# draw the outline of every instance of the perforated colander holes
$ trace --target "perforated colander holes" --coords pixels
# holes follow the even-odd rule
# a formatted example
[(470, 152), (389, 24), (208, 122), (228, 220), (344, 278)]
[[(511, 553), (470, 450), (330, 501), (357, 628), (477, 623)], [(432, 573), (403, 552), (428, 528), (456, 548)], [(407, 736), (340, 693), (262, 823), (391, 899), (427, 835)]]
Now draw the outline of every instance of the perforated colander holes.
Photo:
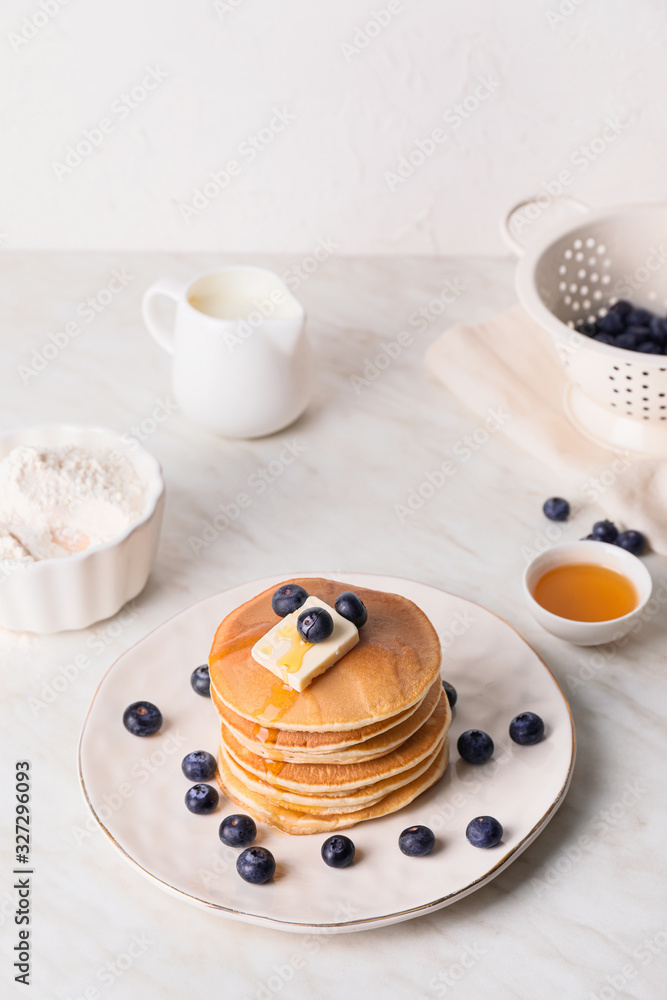
[[(650, 377), (657, 372), (663, 373), (667, 372), (667, 368), (662, 367), (652, 372), (644, 370), (637, 374), (637, 378), (641, 375), (642, 380), (641, 385), (624, 385), (624, 395), (620, 395), (622, 391), (617, 385), (612, 385), (612, 392), (619, 399), (613, 398), (610, 404), (612, 408), (618, 408), (619, 400), (625, 399), (625, 416), (632, 417), (635, 411), (645, 422), (656, 418), (662, 422), (667, 421), (667, 392), (659, 392), (651, 397)], [(609, 380), (615, 383), (620, 379), (624, 378), (626, 382), (633, 382), (632, 374), (621, 375), (620, 367), (615, 365), (613, 369), (614, 374), (608, 376)], [(633, 396), (633, 389), (639, 390), (640, 386), (642, 391), (641, 402)], [(625, 367), (632, 367), (632, 362), (624, 362)], [(632, 410), (635, 402), (637, 403), (637, 410)], [(656, 400), (661, 400), (657, 404), (657, 414), (656, 411)], [(651, 412), (653, 408), (653, 416)]]
[[(606, 253), (606, 246), (596, 241), (594, 237), (590, 236), (584, 240), (580, 238), (575, 239), (571, 247), (564, 250), (563, 256), (572, 266), (576, 265), (576, 272), (570, 276), (570, 281), (566, 280), (569, 268), (567, 264), (559, 265), (558, 272), (561, 279), (558, 284), (558, 290), (563, 293), (563, 303), (570, 308), (571, 312), (576, 314), (583, 310), (591, 310), (586, 317), (587, 322), (594, 322), (597, 317), (603, 317), (607, 312), (606, 307), (598, 305), (604, 294), (601, 288), (593, 286), (610, 284), (611, 278), (609, 274), (600, 274), (598, 269), (611, 267), (611, 259), (598, 260)], [(613, 304), (618, 299), (612, 298), (609, 303)], [(571, 321), (567, 324), (573, 327), (575, 322)]]
[[(625, 416), (633, 416), (633, 389), (632, 385), (624, 385), (625, 390), (624, 394), (626, 411)], [(627, 373), (621, 377), (620, 372), (618, 378), (624, 378), (625, 382), (632, 382), (633, 375)], [(625, 362), (626, 366), (630, 366), (630, 362)], [(619, 370), (615, 365), (615, 370), (620, 371)]]

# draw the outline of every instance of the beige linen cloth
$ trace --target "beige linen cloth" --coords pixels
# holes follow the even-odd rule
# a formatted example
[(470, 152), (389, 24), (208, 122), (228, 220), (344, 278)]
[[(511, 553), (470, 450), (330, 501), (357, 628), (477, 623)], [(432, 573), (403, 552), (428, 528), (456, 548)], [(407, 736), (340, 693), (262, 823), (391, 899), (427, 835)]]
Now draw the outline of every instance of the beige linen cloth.
[(482, 418), (500, 405), (511, 415), (502, 426), (502, 432), (551, 471), (553, 482), (553, 494), (566, 497), (574, 505), (597, 503), (622, 529), (633, 528), (644, 532), (653, 550), (667, 556), (667, 462), (618, 455), (590, 442), (571, 425), (564, 413), (563, 398), (567, 378), (549, 335), (518, 305), (489, 321), (472, 325), (456, 325), (446, 330), (429, 348), (426, 355), (426, 367), (460, 400)]

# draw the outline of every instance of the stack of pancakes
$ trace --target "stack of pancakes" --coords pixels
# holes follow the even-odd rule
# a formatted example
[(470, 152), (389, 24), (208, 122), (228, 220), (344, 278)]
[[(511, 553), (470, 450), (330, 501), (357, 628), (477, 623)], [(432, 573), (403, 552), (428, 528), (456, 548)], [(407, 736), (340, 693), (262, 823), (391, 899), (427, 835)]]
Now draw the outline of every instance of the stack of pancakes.
[(360, 630), (360, 643), (298, 694), (251, 657), (251, 647), (277, 623), (271, 604), (276, 585), (230, 613), (217, 629), (209, 660), (212, 697), (221, 719), (221, 738), (217, 778), (227, 797), (257, 818), (293, 835), (334, 831), (400, 809), (443, 776), (448, 761), (451, 712), (440, 682), (441, 651), (438, 636), (428, 619), (416, 605), (401, 596), (313, 578), (291, 581), (332, 607), (341, 592), (353, 590), (367, 606), (368, 621)]

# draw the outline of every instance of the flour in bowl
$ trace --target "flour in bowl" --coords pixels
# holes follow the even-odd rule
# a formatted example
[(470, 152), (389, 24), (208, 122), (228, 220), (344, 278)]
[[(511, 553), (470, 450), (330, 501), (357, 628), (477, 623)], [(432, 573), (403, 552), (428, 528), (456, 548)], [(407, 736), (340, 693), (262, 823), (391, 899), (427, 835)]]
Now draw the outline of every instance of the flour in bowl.
[(145, 487), (130, 461), (119, 452), (108, 449), (93, 450), (72, 445), (54, 448), (39, 448), (31, 446), (16, 446), (0, 463), (0, 562), (17, 564), (67, 556), (114, 539), (145, 512)]

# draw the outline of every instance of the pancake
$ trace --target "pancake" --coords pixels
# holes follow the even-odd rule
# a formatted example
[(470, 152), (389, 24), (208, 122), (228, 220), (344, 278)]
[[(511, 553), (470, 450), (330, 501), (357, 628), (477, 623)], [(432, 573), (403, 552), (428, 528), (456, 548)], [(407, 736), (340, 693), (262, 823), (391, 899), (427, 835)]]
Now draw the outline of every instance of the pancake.
[(339, 790), (348, 790), (365, 787), (372, 783), (401, 773), (428, 757), (444, 738), (451, 721), (451, 712), (448, 700), (441, 687), (439, 700), (432, 714), (412, 736), (393, 750), (376, 759), (347, 764), (328, 763), (325, 758), (321, 762), (300, 764), (270, 761), (252, 753), (238, 741), (223, 722), (221, 726), (221, 741), (228, 754), (245, 770), (275, 786), (303, 793), (326, 793)]
[[(441, 690), (441, 684), (439, 678), (430, 688), (421, 703), (407, 715), (403, 713), (398, 717), (400, 721), (376, 736), (343, 749), (324, 751), (285, 750), (283, 737), (312, 736), (326, 738), (329, 734), (321, 733), (313, 734), (272, 730), (267, 732), (278, 734), (277, 742), (272, 742), (249, 738), (248, 734), (259, 728), (224, 708), (216, 705), (223, 721), (236, 739), (249, 751), (261, 757), (278, 762), (307, 763), (322, 762), (342, 764), (378, 758), (397, 747), (415, 733), (432, 714), (437, 705)], [(332, 738), (348, 735), (352, 731), (331, 734)]]
[[(221, 718), (240, 740), (261, 755), (282, 759), (281, 752), (310, 755), (329, 752), (359, 745), (393, 728), (409, 718), (418, 710), (424, 699), (405, 711), (387, 719), (358, 729), (312, 732), (297, 730), (283, 730), (262, 726), (235, 713), (222, 702), (212, 686), (211, 695), (214, 704)], [(426, 698), (435, 684), (426, 693)]]
[(440, 779), (446, 768), (448, 760), (448, 739), (434, 761), (424, 773), (407, 784), (385, 796), (378, 802), (363, 809), (343, 812), (333, 815), (322, 814), (314, 810), (308, 814), (278, 806), (266, 797), (248, 789), (229, 769), (222, 755), (220, 756), (217, 777), (221, 789), (237, 806), (270, 825), (292, 835), (301, 835), (332, 832), (352, 826), (359, 822), (379, 817), (400, 810)]
[(233, 712), (253, 723), (280, 730), (316, 732), (356, 730), (392, 718), (418, 704), (439, 674), (442, 651), (437, 634), (426, 616), (414, 603), (399, 595), (355, 587), (319, 578), (292, 580), (332, 607), (339, 593), (353, 589), (368, 608), (368, 621), (360, 630), (360, 640), (357, 645), (300, 693), (285, 687), (280, 679), (252, 659), (251, 648), (277, 621), (270, 605), (276, 584), (231, 612), (218, 627), (209, 658), (211, 685), (217, 699)]
[(339, 792), (329, 795), (317, 794), (304, 795), (272, 785), (241, 767), (226, 750), (223, 744), (220, 748), (220, 753), (232, 774), (242, 782), (249, 791), (258, 793), (280, 806), (297, 811), (310, 812), (313, 808), (332, 814), (360, 809), (373, 804), (391, 792), (407, 784), (425, 772), (440, 753), (447, 737), (444, 737), (426, 758), (404, 771), (392, 776), (351, 791)]

